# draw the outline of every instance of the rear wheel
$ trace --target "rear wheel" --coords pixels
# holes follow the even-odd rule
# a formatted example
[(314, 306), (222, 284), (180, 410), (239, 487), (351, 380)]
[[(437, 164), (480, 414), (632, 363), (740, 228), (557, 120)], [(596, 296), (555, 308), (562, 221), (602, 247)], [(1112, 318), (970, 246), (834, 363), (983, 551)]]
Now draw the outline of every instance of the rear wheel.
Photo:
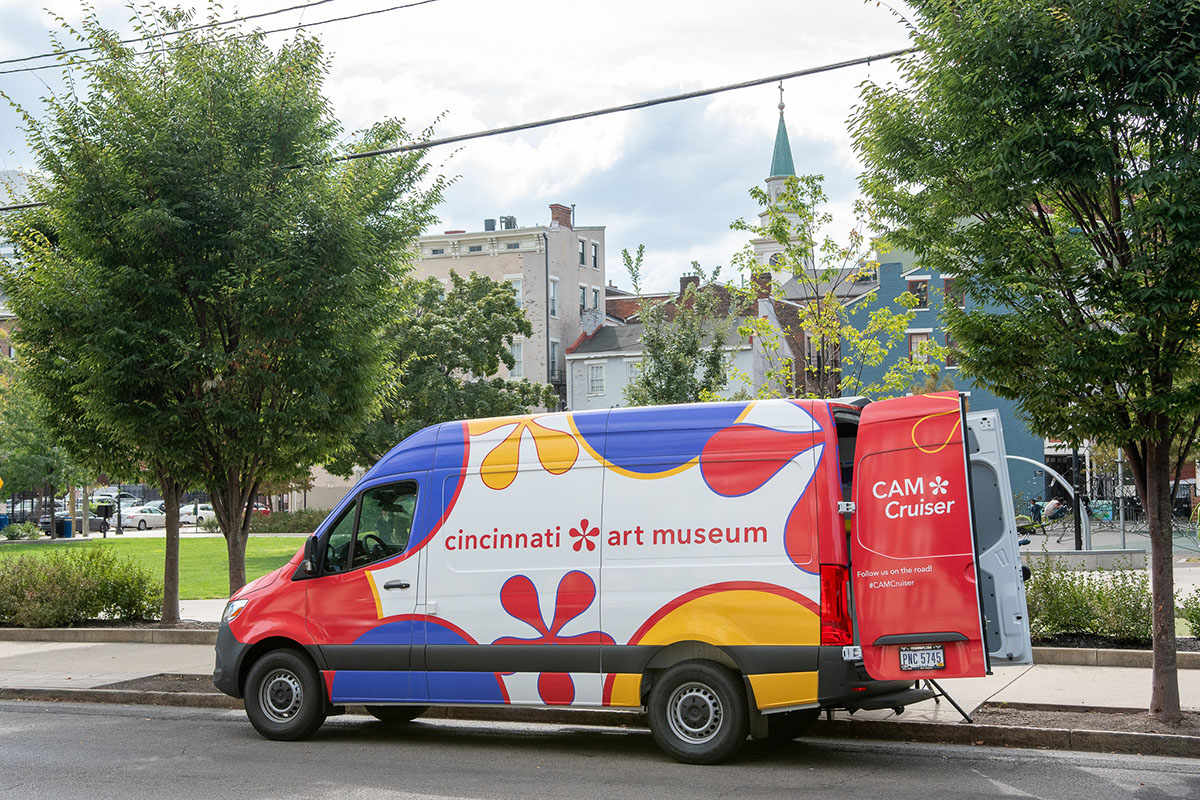
[(147, 524), (145, 520), (139, 520), (137, 526), (138, 530), (143, 531), (147, 530)]
[(669, 755), (681, 762), (695, 764), (714, 764), (728, 758), (744, 745), (749, 729), (747, 703), (744, 690), (737, 675), (724, 667), (710, 662), (694, 661), (680, 664), (668, 670), (656, 683), (650, 695), (648, 712), (651, 730), (657, 743)]
[(256, 730), (267, 739), (293, 741), (307, 738), (319, 728), (325, 719), (324, 699), (321, 685), (316, 670), (304, 656), (289, 650), (276, 650), (266, 654), (254, 664), (249, 673), (244, 693), (247, 716)]
[(428, 710), (428, 706), (370, 706), (364, 706), (368, 712), (378, 720), (387, 724), (401, 724), (410, 722), (422, 715)]

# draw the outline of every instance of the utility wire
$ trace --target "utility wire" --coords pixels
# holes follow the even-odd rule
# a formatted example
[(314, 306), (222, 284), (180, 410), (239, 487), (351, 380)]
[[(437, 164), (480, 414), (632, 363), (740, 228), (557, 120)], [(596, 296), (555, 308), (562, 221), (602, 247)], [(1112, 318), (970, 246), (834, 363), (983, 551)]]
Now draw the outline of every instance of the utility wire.
[[(226, 20), (206, 23), (158, 34), (153, 34), (119, 41), (120, 44), (131, 44), (192, 32), (275, 15), (291, 11), (305, 9), (335, 1), (333, 0), (315, 0), (311, 2), (270, 11), (236, 17)], [(12, 64), (94, 50), (94, 46), (84, 46), (71, 49), (16, 58), (0, 60), (0, 64)]]
[[(260, 34), (265, 35), (311, 28), (332, 23), (357, 19), (425, 5), (442, 1), (440, 0), (416, 0), (415, 2), (323, 20), (261, 31), (257, 30), (234, 38), (246, 38)], [(63, 67), (56, 63), (15, 69), (0, 70), (0, 75), (34, 72)], [(94, 63), (104, 59), (94, 59), (88, 60), (72, 59), (67, 66), (81, 64)], [(185, 31), (174, 31), (155, 36), (143, 37), (149, 39), (181, 33)], [(168, 51), (171, 47), (165, 47), (157, 50), (145, 51), (137, 55)]]
[[(349, 161), (392, 154), (429, 149), (444, 145), (543, 127), (622, 112), (641, 109), (763, 85), (789, 79), (808, 76), (897, 57), (918, 51), (919, 47), (911, 47), (736, 83), (580, 113), (480, 131), (407, 144), (389, 148), (361, 152), (333, 158), (324, 163)], [(0, 206), (0, 212), (13, 211), (41, 207), (46, 203), (29, 203), (15, 206)], [(285, 168), (290, 169), (305, 168), (314, 164), (293, 164)]]
[[(909, 54), (921, 48), (910, 47), (902, 49), (736, 83), (612, 107), (465, 134), (347, 155), (331, 159), (329, 161), (345, 161), (423, 149), (503, 134), (526, 130), (627, 111), (636, 110), (772, 83), (788, 79), (818, 74)], [(307, 165), (290, 165), (290, 169), (300, 168)]]

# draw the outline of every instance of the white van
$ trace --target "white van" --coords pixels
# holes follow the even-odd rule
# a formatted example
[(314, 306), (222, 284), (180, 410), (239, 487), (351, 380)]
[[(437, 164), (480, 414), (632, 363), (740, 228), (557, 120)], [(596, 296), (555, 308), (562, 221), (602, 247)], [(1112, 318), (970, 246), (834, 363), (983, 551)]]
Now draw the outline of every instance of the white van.
[(215, 684), (244, 702), (252, 725), (269, 739), (302, 739), (351, 703), (391, 723), (413, 720), (430, 705), (524, 705), (646, 709), (657, 743), (681, 762), (712, 763), (730, 756), (749, 736), (794, 735), (826, 708), (898, 708), (932, 696), (915, 681), (984, 675), (993, 663), (1030, 664), (1032, 652), (1000, 424), (994, 412), (966, 414), (962, 397), (952, 392), (857, 405), (835, 401), (767, 401), (624, 409), (446, 423), (424, 430), (393, 449), (370, 470), (288, 565), (245, 586), (229, 602), (218, 637)]

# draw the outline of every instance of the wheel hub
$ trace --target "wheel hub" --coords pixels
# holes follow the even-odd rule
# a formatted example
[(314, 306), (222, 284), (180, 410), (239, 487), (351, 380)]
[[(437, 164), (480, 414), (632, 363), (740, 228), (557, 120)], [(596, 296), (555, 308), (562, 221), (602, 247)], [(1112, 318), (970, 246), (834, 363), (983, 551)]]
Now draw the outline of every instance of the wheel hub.
[(297, 676), (286, 670), (277, 670), (269, 675), (263, 682), (260, 692), (261, 704), (263, 710), (269, 718), (276, 722), (285, 722), (294, 717), (303, 704), (303, 689)]
[(690, 743), (697, 744), (709, 741), (717, 735), (721, 728), (723, 717), (720, 699), (710, 687), (698, 682), (689, 682), (678, 687), (672, 694), (668, 703), (668, 718), (672, 731), (680, 738)]

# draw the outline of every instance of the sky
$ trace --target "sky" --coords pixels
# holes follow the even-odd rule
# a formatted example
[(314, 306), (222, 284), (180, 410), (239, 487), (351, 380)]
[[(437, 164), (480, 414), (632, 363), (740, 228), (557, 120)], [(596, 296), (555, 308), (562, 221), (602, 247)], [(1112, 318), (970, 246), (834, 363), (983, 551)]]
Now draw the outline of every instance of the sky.
[[(410, 132), (434, 125), (437, 138), (735, 83), (907, 47), (906, 27), (892, 10), (909, 15), (903, 3), (868, 0), (608, 0), (586, 3), (567, 0), (437, 0), (422, 6), (312, 27), (333, 60), (324, 90), (347, 133), (386, 117), (403, 118)], [(437, 212), (442, 222), (428, 232), (483, 229), (483, 220), (512, 214), (520, 226), (549, 224), (549, 204), (575, 205), (577, 225), (605, 225), (608, 280), (628, 289), (620, 251), (646, 246), (645, 289), (668, 290), (695, 260), (708, 270), (724, 264), (746, 244), (746, 235), (730, 230), (731, 221), (758, 213), (748, 190), (767, 178), (778, 120), (779, 90), (772, 85), (433, 149), (427, 156), (436, 171), (456, 179)], [(893, 62), (876, 62), (784, 82), (785, 117), (797, 174), (823, 174), (834, 220), (828, 232), (839, 239), (855, 224), (851, 211), (861, 170), (846, 127), (864, 80), (886, 83), (897, 79)], [(0, 61), (48, 52), (58, 15), (73, 23), (83, 16), (81, 0), (0, 0)], [(332, 0), (243, 24), (272, 29), (400, 5), (406, 0)], [(58, 68), (38, 72), (0, 74), (0, 90), (39, 118), (42, 97), (63, 87)], [(16, 109), (0, 104), (0, 170), (34, 168)], [(128, 35), (131, 12), (124, 2), (91, 0), (104, 27)], [(305, 4), (314, 0), (243, 0), (220, 8), (219, 19)], [(277, 32), (267, 39), (276, 46), (294, 34)], [(49, 63), (0, 64), (0, 71)], [(208, 6), (193, 4), (203, 19)]]

